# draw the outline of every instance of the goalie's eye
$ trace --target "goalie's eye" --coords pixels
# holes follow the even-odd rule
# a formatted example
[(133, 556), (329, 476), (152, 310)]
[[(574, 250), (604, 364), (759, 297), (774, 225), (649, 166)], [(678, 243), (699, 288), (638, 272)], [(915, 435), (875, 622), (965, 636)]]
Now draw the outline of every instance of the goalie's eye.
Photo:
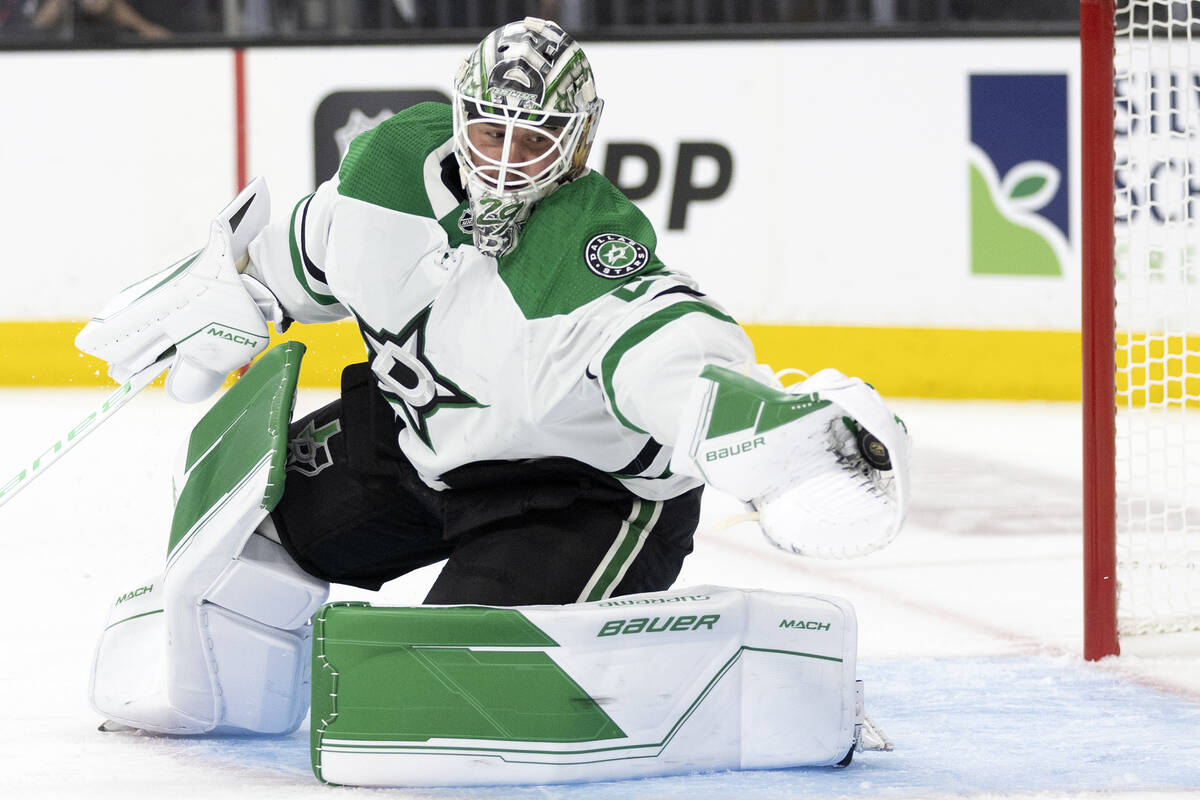
[(485, 167), (500, 166), (502, 161), (507, 161), (507, 165), (532, 175), (538, 174), (548, 167), (548, 163), (542, 163), (543, 159), (551, 158), (557, 155), (556, 145), (561, 131), (552, 128), (542, 129), (519, 127), (509, 131), (506, 125), (493, 123), (473, 123), (468, 128), (467, 135), (474, 153), (485, 159), (481, 164), (476, 158), (477, 166)]

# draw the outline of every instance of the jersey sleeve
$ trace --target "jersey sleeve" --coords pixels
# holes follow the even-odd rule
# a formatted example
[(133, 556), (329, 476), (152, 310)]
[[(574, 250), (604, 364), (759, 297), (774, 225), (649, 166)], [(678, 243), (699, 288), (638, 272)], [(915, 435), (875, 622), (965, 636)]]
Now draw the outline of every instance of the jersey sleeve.
[[(250, 245), (251, 266), (246, 271), (272, 289), (288, 316), (299, 322), (326, 322), (348, 317), (349, 313), (332, 291), (327, 273), (326, 254), (340, 198), (348, 198), (384, 208), (425, 217), (435, 217), (424, 172), (429, 155), (450, 139), (452, 129), (449, 105), (428, 102), (407, 108), (354, 138), (339, 167), (338, 173), (296, 204), (287, 221), (270, 225)], [(460, 201), (449, 199), (451, 208)]]
[(743, 372), (755, 363), (753, 346), (744, 330), (723, 309), (700, 292), (689, 280), (668, 273), (622, 287), (617, 294), (625, 293), (629, 306), (589, 365), (589, 373), (600, 381), (608, 408), (623, 425), (635, 431), (649, 434), (660, 443), (673, 446), (678, 434), (679, 416), (703, 367), (711, 364)]
[(272, 223), (252, 241), (249, 248), (250, 260), (246, 273), (260, 280), (275, 294), (287, 316), (301, 323), (327, 322), (341, 319), (349, 315), (330, 290), (325, 271), (325, 257), (334, 204), (338, 197), (338, 180), (336, 176), (322, 184), (316, 192), (300, 200), (293, 209), (287, 221)]

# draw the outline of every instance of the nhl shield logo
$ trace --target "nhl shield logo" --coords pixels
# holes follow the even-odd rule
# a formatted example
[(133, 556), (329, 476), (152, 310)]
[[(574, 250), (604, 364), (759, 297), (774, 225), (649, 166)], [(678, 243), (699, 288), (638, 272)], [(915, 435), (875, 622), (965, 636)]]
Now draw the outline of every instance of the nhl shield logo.
[(608, 279), (619, 279), (637, 272), (649, 262), (650, 257), (648, 248), (632, 239), (616, 233), (605, 233), (592, 237), (585, 246), (585, 258), (588, 268), (598, 276)]

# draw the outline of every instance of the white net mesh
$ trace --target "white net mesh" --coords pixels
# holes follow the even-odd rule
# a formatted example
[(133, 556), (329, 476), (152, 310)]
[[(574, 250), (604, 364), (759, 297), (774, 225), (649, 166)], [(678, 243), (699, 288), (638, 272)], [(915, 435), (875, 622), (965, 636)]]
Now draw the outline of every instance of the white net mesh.
[(1200, 163), (1200, 38), (1199, 3), (1164, 0), (1118, 0), (1115, 23), (1116, 291), (1117, 437), (1116, 441), (1118, 626), (1119, 634), (1200, 629), (1200, 249)]

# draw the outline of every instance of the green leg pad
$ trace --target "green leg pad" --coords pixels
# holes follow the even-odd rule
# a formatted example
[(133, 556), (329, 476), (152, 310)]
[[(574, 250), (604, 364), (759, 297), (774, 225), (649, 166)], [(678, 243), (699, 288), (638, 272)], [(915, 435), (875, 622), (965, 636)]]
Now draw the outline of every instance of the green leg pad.
[(174, 551), (178, 544), (265, 460), (269, 460), (269, 476), (261, 507), (269, 511), (278, 503), (283, 491), (288, 432), (304, 345), (298, 342), (286, 342), (265, 353), (214, 405), (193, 429), (187, 445), (185, 481), (176, 503), (171, 529), (168, 556)]
[(606, 741), (626, 736), (588, 693), (550, 657), (559, 645), (517, 609), (482, 607), (379, 608), (359, 603), (337, 603), (325, 605), (315, 617), (312, 680), (311, 744), (314, 774), (322, 781), (321, 755), (329, 740), (370, 750), (385, 743), (405, 743), (419, 750), (431, 739), (473, 740), (486, 751), (489, 743), (524, 742), (571, 743)]
[(713, 587), (697, 587), (582, 604), (504, 608), (469, 606), (374, 608), (361, 603), (328, 603), (313, 616), (311, 743), (313, 771), (325, 783), (362, 786), (479, 786), (505, 784), (543, 785), (732, 769), (832, 765), (841, 761), (854, 741), (858, 707), (854, 672), (856, 625), (852, 607), (837, 598)]

